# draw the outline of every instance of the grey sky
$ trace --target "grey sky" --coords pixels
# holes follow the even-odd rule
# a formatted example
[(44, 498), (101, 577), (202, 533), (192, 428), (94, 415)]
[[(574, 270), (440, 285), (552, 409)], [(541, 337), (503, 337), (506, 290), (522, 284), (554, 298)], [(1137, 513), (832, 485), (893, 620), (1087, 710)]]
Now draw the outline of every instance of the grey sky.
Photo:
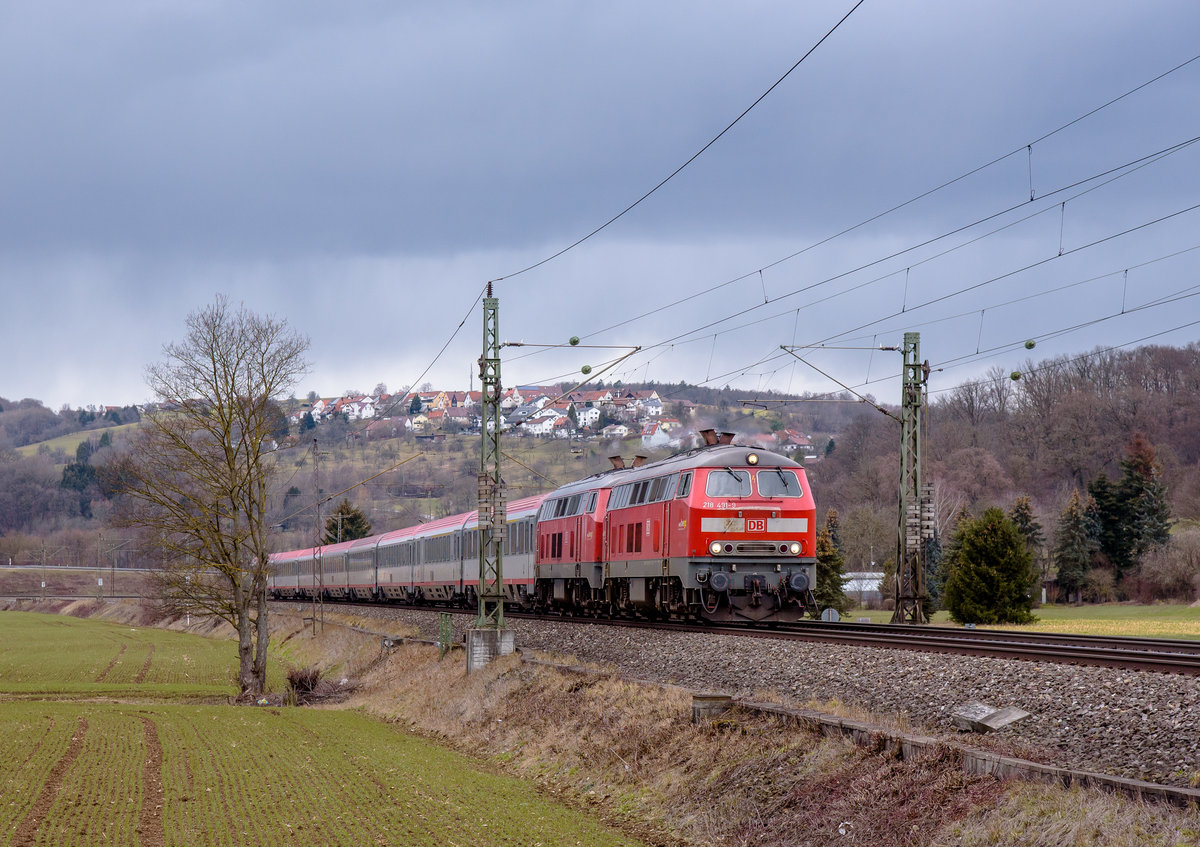
[[(489, 279), (506, 276), (557, 251), (620, 211), (700, 149), (805, 53), (853, 4), (821, 3), (171, 3), (2, 3), (0, 11), (0, 274), (9, 356), (0, 377), (0, 397), (37, 397), (53, 407), (147, 400), (141, 372), (182, 329), (184, 316), (222, 291), (311, 335), (314, 370), (299, 393), (429, 382), (465, 389), (481, 342), (477, 308), (434, 368), (422, 375)], [(781, 343), (896, 344), (905, 328), (922, 331), (923, 355), (947, 369), (942, 385), (1024, 361), (1023, 338), (1039, 338), (1035, 358), (1130, 342), (1198, 320), (1198, 251), (1165, 257), (1200, 244), (1195, 211), (1145, 225), (1200, 203), (1200, 144), (1109, 182), (1054, 191), (1200, 135), (1200, 60), (1024, 151), (1026, 144), (1200, 53), (1200, 8), (1190, 2), (867, 2), (745, 119), (664, 188), (591, 241), (536, 270), (498, 282), (504, 339), (552, 343), (576, 334), (593, 343), (647, 347), (608, 378), (705, 381), (784, 390), (835, 388), (779, 351)], [(508, 353), (505, 383), (562, 378), (609, 353)], [(898, 370), (886, 355), (824, 351), (813, 361), (852, 385)], [(1022, 151), (946, 190), (777, 265), (778, 261), (1010, 151)], [(1007, 209), (1007, 215), (851, 274), (854, 270)], [(746, 278), (606, 332), (627, 319), (748, 274)], [(1155, 338), (1178, 345), (1200, 338), (1198, 325)], [(886, 399), (896, 392), (894, 380), (868, 388)], [(930, 306), (913, 307), (970, 286), (974, 289)], [(1030, 220), (966, 244), (1034, 212)]]

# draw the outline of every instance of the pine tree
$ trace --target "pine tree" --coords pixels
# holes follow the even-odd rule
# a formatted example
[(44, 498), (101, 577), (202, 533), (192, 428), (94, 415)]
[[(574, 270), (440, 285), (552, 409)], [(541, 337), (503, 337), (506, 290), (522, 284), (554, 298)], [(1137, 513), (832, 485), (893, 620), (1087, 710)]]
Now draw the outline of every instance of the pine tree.
[(1099, 546), (1093, 519), (1089, 519), (1088, 509), (1076, 490), (1059, 518), (1055, 536), (1054, 561), (1057, 571), (1057, 582), (1060, 590), (1066, 592), (1067, 600), (1077, 596), (1082, 586), (1086, 572), (1092, 565), (1093, 557)]
[(850, 609), (850, 600), (843, 590), (846, 580), (844, 573), (844, 558), (835, 543), (828, 523), (817, 533), (816, 546), (817, 572), (817, 583), (814, 593), (818, 606), (822, 609), (832, 608), (843, 614)]
[(827, 510), (825, 526), (829, 532), (831, 541), (838, 553), (844, 556), (844, 549), (841, 538), (840, 522), (838, 513), (836, 509), (831, 508)]
[(372, 527), (362, 511), (357, 507), (352, 505), (344, 498), (327, 520), (325, 533), (322, 540), (322, 544), (333, 544), (342, 541), (350, 541), (370, 536)]
[(1130, 570), (1134, 564), (1133, 551), (1135, 538), (1129, 512), (1119, 488), (1111, 483), (1106, 474), (1101, 473), (1088, 486), (1088, 493), (1094, 504), (1094, 516), (1097, 526), (1098, 551), (1106, 562), (1120, 575)]
[(945, 605), (954, 620), (963, 623), (1025, 623), (1033, 621), (1031, 592), (1036, 578), (1032, 560), (1022, 535), (1001, 509), (993, 507), (986, 510), (979, 518), (960, 521), (946, 559), (949, 569), (945, 587)]
[(1117, 488), (1124, 508), (1131, 542), (1130, 547), (1131, 558), (1138, 559), (1152, 548), (1166, 544), (1170, 534), (1171, 517), (1166, 488), (1160, 480), (1161, 469), (1157, 460), (1155, 449), (1141, 433), (1135, 433), (1127, 449), (1127, 456), (1121, 463), (1123, 476)]
[(1038, 552), (1044, 545), (1043, 527), (1036, 519), (1029, 495), (1023, 495), (1016, 500), (1009, 514), (1010, 519), (1025, 539), (1027, 547), (1036, 561)]
[(935, 526), (932, 536), (924, 540), (924, 545), (926, 577), (925, 581), (927, 598), (926, 611), (931, 613), (943, 607), (943, 600), (945, 579), (944, 553), (939, 532)]

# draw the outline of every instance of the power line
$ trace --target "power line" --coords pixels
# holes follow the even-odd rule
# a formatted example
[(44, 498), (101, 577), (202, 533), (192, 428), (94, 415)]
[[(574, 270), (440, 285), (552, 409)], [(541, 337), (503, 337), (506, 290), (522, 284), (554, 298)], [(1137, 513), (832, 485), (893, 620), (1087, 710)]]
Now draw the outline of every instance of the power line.
[(542, 266), (554, 260), (587, 241), (627, 214), (656, 192), (698, 158), (738, 123), (793, 72), (861, 6), (864, 0), (859, 1), (797, 61), (765, 91), (719, 133), (710, 140), (699, 150), (652, 188), (624, 209), (585, 235), (558, 251), (520, 270), (495, 278), (492, 282), (497, 282), (515, 277)]
[[(1053, 210), (1062, 202), (1070, 202), (1173, 154), (1186, 149), (1200, 141), (1199, 135), (1045, 193), (1034, 202), (1046, 202), (1045, 206), (987, 233), (910, 264), (905, 270), (922, 265)], [(704, 332), (719, 324), (769, 305), (832, 283), (1002, 217), (1029, 205), (1030, 201), (1023, 201), (889, 254), (785, 293), (753, 306), (721, 317), (688, 331), (673, 336), (662, 343), (675, 342), (697, 333)], [(585, 338), (608, 332), (662, 312), (755, 276), (759, 271), (752, 271), (702, 290), (588, 334)], [(1105, 177), (1109, 178), (1062, 201), (1047, 203), (1048, 199)], [(899, 268), (883, 276), (806, 305), (811, 305), (840, 296), (899, 273)], [(644, 347), (648, 350), (660, 345), (652, 344)]]

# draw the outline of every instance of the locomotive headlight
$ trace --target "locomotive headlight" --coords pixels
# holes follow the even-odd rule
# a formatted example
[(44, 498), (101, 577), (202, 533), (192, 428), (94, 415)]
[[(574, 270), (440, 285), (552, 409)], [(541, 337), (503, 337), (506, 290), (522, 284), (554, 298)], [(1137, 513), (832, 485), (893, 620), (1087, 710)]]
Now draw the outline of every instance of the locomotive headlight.
[(789, 549), (792, 555), (798, 555), (801, 551), (802, 547), (799, 542), (792, 542)]
[(748, 465), (754, 466), (758, 464), (759, 458), (758, 454), (751, 452), (746, 457), (746, 461)]
[(714, 555), (719, 555), (722, 550), (722, 546), (720, 542), (716, 541), (711, 543), (709, 548), (711, 553)]

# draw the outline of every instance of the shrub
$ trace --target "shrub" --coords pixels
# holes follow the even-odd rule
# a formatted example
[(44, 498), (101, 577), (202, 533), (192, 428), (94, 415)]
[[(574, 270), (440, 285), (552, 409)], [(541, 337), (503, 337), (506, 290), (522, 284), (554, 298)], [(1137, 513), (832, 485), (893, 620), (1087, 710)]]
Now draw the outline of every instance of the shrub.
[(1200, 577), (1200, 529), (1188, 529), (1173, 534), (1166, 545), (1153, 548), (1143, 558), (1139, 573), (1142, 580), (1152, 586), (1158, 598), (1192, 599), (1197, 588), (1197, 581)]
[(321, 672), (315, 665), (305, 668), (294, 668), (289, 670), (287, 674), (287, 680), (291, 699), (294, 703), (301, 704), (311, 699), (320, 681)]
[(1095, 567), (1090, 569), (1085, 573), (1082, 588), (1082, 594), (1085, 601), (1094, 603), (1115, 602), (1118, 598), (1114, 570), (1102, 567)]

